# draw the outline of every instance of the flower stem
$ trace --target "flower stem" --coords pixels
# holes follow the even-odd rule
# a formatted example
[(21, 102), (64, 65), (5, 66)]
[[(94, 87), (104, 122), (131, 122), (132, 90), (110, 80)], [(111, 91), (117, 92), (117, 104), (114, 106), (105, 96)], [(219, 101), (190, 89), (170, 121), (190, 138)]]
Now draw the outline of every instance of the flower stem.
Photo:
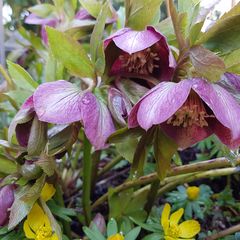
[[(161, 180), (161, 185), (163, 184), (164, 185), (171, 182), (177, 181), (183, 177), (184, 178), (191, 176), (194, 173), (218, 168), (231, 167), (231, 162), (226, 158), (218, 158), (210, 160), (209, 160), (202, 162), (189, 164), (187, 165), (177, 167), (173, 167), (170, 171), (168, 175), (169, 177), (165, 178), (162, 182)], [(115, 192), (117, 193), (130, 188), (139, 186), (143, 185), (147, 185), (158, 179), (157, 174), (158, 173), (151, 173), (153, 174), (146, 175), (139, 178), (135, 180), (129, 180), (126, 182), (120, 185), (115, 188)], [(99, 205), (107, 201), (108, 195), (107, 193), (106, 193), (96, 200), (92, 206), (94, 208), (95, 208)], [(240, 158), (236, 160), (236, 165), (240, 164)]]
[(237, 225), (236, 225), (227, 229), (224, 230), (212, 235), (211, 236), (206, 238), (206, 240), (212, 240), (219, 239), (226, 236), (230, 235), (239, 231), (240, 231), (240, 224), (239, 224)]
[(100, 177), (110, 170), (111, 169), (123, 159), (123, 157), (119, 155), (117, 156), (116, 157), (111, 160), (113, 161), (111, 161), (104, 166), (98, 173), (98, 177)]
[(83, 201), (82, 199), (83, 208), (85, 219), (85, 224), (88, 225), (90, 224), (91, 218), (91, 203), (90, 205), (91, 199), (90, 200), (91, 192), (91, 180), (92, 170), (91, 151), (91, 145), (88, 140), (86, 136), (84, 136), (83, 158)]

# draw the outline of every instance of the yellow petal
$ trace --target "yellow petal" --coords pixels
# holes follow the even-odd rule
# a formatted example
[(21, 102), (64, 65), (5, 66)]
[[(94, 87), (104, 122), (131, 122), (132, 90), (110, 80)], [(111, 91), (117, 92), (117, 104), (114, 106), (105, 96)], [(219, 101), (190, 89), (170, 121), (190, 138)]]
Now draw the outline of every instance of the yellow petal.
[(26, 237), (30, 239), (35, 239), (36, 237), (35, 233), (32, 231), (29, 225), (29, 224), (28, 220), (25, 220), (23, 227), (24, 232)]
[(121, 234), (117, 233), (117, 234), (111, 236), (106, 239), (108, 240), (124, 240), (124, 238)]
[(45, 184), (41, 192), (41, 196), (44, 201), (46, 202), (51, 199), (54, 195), (56, 191), (56, 190), (52, 184), (45, 183)]
[(163, 209), (161, 217), (161, 224), (163, 228), (164, 232), (168, 232), (167, 231), (169, 227), (169, 214), (170, 216), (171, 206), (167, 203), (166, 203)]
[(179, 225), (180, 235), (181, 238), (191, 238), (198, 234), (199, 233), (201, 228), (200, 229), (200, 225), (198, 221), (192, 220), (187, 220), (189, 221), (185, 221)]
[(51, 238), (51, 240), (58, 240), (58, 237), (56, 233), (54, 233)]
[(171, 213), (170, 220), (170, 226), (174, 225), (178, 225), (178, 223), (182, 216), (184, 212), (184, 210), (185, 209), (181, 208), (175, 212), (172, 214)]
[(178, 238), (174, 238), (169, 236), (165, 236), (164, 239), (167, 240), (178, 240)]
[(35, 203), (27, 217), (27, 221), (31, 229), (35, 232), (41, 227), (44, 226), (45, 220), (45, 215), (41, 207), (36, 203)]

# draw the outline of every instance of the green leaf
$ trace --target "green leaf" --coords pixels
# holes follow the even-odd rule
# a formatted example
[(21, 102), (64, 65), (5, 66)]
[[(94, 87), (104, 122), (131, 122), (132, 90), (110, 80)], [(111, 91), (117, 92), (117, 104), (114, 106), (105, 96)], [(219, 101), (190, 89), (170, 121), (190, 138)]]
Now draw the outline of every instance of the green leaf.
[(238, 49), (225, 56), (224, 57), (224, 62), (226, 66), (226, 71), (238, 74), (240, 74), (240, 49)]
[(1, 169), (0, 167), (0, 172), (6, 174), (11, 174), (17, 171), (17, 167), (16, 163), (10, 160), (6, 157), (5, 156), (0, 154), (0, 163)]
[(49, 156), (44, 153), (43, 152), (40, 156), (40, 158), (37, 162), (36, 160), (36, 165), (40, 167), (43, 171), (43, 172), (47, 174), (47, 176), (52, 176), (54, 174), (56, 167), (56, 162), (54, 157)]
[(104, 236), (98, 231), (95, 231), (85, 226), (84, 225), (83, 230), (84, 232), (90, 240), (106, 240)]
[(156, 15), (159, 15), (160, 7), (163, 1), (164, 0), (140, 0), (136, 1), (127, 1), (126, 8), (126, 26), (132, 28), (136, 30), (142, 30), (148, 25), (149, 25), (153, 24), (156, 18)]
[(8, 66), (8, 70), (11, 77), (14, 82), (18, 88), (22, 88), (33, 92), (38, 86), (37, 82), (35, 82), (27, 71), (19, 65), (14, 63), (10, 61), (7, 61)]
[(49, 16), (55, 9), (55, 7), (54, 6), (50, 4), (45, 3), (43, 4), (39, 4), (32, 7), (28, 8), (29, 11), (35, 14), (40, 17), (45, 18)]
[(201, 46), (195, 46), (190, 49), (190, 58), (193, 65), (198, 73), (199, 74), (204, 77), (211, 82), (215, 82), (219, 80), (222, 75), (226, 71), (224, 62), (220, 59), (217, 55)]
[(240, 33), (239, 35), (240, 29), (240, 3), (237, 4), (237, 5), (228, 12), (223, 15), (209, 30), (202, 34), (201, 38), (197, 41), (197, 44), (202, 44), (203, 42), (205, 46), (209, 49), (215, 51), (219, 51), (223, 53), (228, 53), (232, 51), (233, 50), (240, 48)]
[(111, 218), (108, 223), (107, 226), (107, 236), (109, 237), (117, 233), (118, 232), (118, 228), (116, 220), (113, 218)]
[(21, 190), (15, 194), (15, 199), (10, 211), (10, 214), (8, 228), (10, 230), (16, 227), (27, 215), (30, 211), (33, 205), (39, 197), (40, 196), (40, 192), (44, 184), (45, 180), (45, 176), (43, 174), (42, 177), (38, 179), (34, 185), (32, 187), (28, 185), (25, 187), (21, 188)]
[(105, 61), (104, 48), (102, 39), (105, 25), (106, 20), (108, 15), (109, 9), (108, 0), (103, 6), (98, 16), (97, 21), (94, 27), (93, 31), (91, 35), (90, 44), (91, 48), (90, 49), (91, 58), (93, 62), (95, 65), (96, 72), (98, 72), (100, 76), (101, 75), (104, 73), (105, 65)]
[(142, 227), (137, 227), (133, 229), (129, 232), (127, 234), (124, 238), (124, 240), (133, 240), (137, 239), (138, 236), (140, 232), (141, 228)]
[(161, 180), (162, 180), (166, 177), (167, 173), (170, 168), (171, 164), (171, 160), (174, 154), (177, 150), (177, 145), (172, 139), (167, 136), (158, 128), (157, 128), (155, 133), (154, 144), (154, 154), (157, 167), (157, 173), (160, 179)]
[(102, 4), (100, 1), (92, 0), (79, 0), (80, 3), (83, 7), (84, 8), (89, 12), (89, 14), (96, 18), (98, 17), (100, 10), (101, 10)]
[(84, 49), (80, 44), (80, 43), (71, 38), (67, 35), (52, 28), (48, 27), (47, 28), (48, 38), (51, 50), (56, 59), (60, 61), (67, 68), (71, 74), (81, 77), (84, 77), (95, 78), (94, 68), (87, 54)]

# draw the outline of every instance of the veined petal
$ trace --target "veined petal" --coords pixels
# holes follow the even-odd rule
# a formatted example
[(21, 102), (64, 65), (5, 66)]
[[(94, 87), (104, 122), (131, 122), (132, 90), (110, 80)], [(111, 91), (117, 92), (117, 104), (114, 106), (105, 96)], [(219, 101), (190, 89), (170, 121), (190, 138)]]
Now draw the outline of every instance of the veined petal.
[(183, 215), (184, 211), (184, 210), (185, 209), (181, 208), (179, 209), (173, 213), (171, 214), (170, 219), (170, 226), (174, 225), (178, 225), (178, 223)]
[(161, 224), (163, 228), (164, 232), (168, 232), (167, 231), (169, 227), (169, 219), (171, 208), (170, 204), (166, 203), (164, 206), (161, 217)]
[(127, 30), (129, 31), (123, 31), (123, 33), (116, 36), (112, 37), (112, 39), (116, 45), (118, 47), (124, 51), (130, 54), (140, 51), (147, 48), (151, 46), (157, 42), (162, 38), (164, 38), (163, 36), (152, 27), (147, 27), (145, 30), (141, 31)]
[(58, 124), (66, 124), (81, 120), (81, 111), (80, 106), (81, 102), (82, 94), (81, 90), (71, 83), (63, 80), (58, 81), (49, 83), (45, 83), (39, 86), (35, 92), (33, 96), (34, 103), (34, 107), (40, 121)]
[(185, 221), (179, 225), (180, 235), (181, 238), (191, 238), (198, 234), (200, 231), (201, 230), (199, 222), (194, 220), (187, 220), (189, 221)]
[(96, 150), (106, 147), (105, 143), (107, 139), (115, 130), (115, 128), (109, 111), (107, 107), (102, 101), (97, 99), (92, 93), (88, 92), (89, 93), (85, 93), (82, 99), (81, 103), (82, 115), (82, 119), (86, 135)]
[[(148, 93), (139, 100), (140, 104), (135, 107), (139, 107), (137, 114), (137, 121), (140, 126), (146, 130), (148, 130), (152, 125), (159, 124), (165, 121), (169, 118), (183, 105), (187, 98), (191, 89), (192, 81), (184, 80), (178, 83), (168, 82), (163, 82), (159, 84), (155, 87)], [(133, 107), (133, 114), (136, 111)], [(130, 114), (130, 120), (131, 118), (131, 112)]]
[(45, 215), (41, 207), (36, 203), (35, 203), (27, 217), (27, 220), (29, 225), (31, 229), (35, 232), (41, 227), (44, 226), (45, 220)]
[(56, 18), (42, 18), (33, 13), (32, 13), (25, 18), (25, 22), (26, 24), (39, 25), (43, 25), (47, 24), (54, 19)]
[(216, 117), (223, 125), (231, 130), (233, 140), (234, 140), (240, 137), (240, 127), (239, 123), (240, 115), (240, 106), (238, 103), (230, 93), (226, 90), (220, 86), (216, 84), (212, 84), (208, 83), (204, 80), (200, 79), (196, 79), (194, 80), (195, 84), (193, 86), (194, 91), (196, 92), (209, 107), (213, 112)]
[(30, 239), (35, 239), (36, 237), (36, 235), (32, 230), (29, 225), (29, 221), (27, 220), (25, 220), (23, 227), (24, 232), (26, 237)]

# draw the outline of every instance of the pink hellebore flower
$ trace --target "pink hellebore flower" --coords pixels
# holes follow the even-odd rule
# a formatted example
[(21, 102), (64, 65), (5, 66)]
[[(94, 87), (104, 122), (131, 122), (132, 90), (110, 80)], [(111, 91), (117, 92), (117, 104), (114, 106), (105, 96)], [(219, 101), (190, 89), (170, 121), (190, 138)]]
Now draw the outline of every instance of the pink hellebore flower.
[(176, 64), (174, 58), (167, 43), (166, 39), (161, 33), (157, 31), (152, 27), (148, 26), (145, 30), (141, 31), (135, 31), (129, 28), (124, 28), (118, 31), (106, 39), (105, 39), (104, 43), (106, 58), (107, 66), (110, 66), (109, 75), (116, 76), (139, 78), (150, 80), (153, 78), (159, 81), (167, 81), (171, 79)]
[(84, 127), (84, 130), (86, 135), (96, 150), (104, 148), (107, 139), (115, 130), (111, 115), (107, 107), (103, 101), (87, 90), (83, 91), (73, 84), (63, 80), (49, 83), (44, 83), (37, 88), (33, 95), (33, 99), (34, 109), (40, 121), (57, 124), (69, 124), (74, 122), (81, 121)]
[(6, 224), (8, 220), (9, 212), (9, 207), (10, 209), (14, 201), (14, 189), (13, 185), (7, 185), (1, 188), (0, 189), (0, 226), (2, 226)]
[(210, 83), (203, 79), (199, 78), (193, 78), (180, 81), (179, 83), (169, 82), (162, 82), (153, 88), (143, 96), (133, 108), (129, 116), (129, 127), (132, 128), (139, 125), (146, 130), (150, 128), (154, 125), (160, 124), (163, 131), (176, 141), (180, 147), (185, 148), (204, 139), (212, 134), (216, 134), (221, 141), (230, 148), (235, 149), (240, 145), (240, 127), (239, 123), (240, 115), (240, 105), (230, 92), (217, 84)]

